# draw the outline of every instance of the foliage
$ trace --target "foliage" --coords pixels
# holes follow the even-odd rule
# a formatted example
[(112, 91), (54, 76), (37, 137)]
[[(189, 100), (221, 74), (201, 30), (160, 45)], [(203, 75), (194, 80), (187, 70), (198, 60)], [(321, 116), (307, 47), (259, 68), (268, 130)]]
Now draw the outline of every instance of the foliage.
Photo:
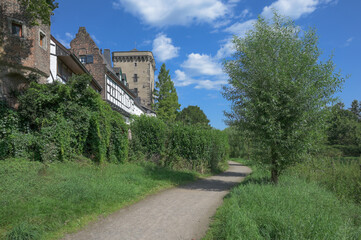
[(218, 171), (228, 158), (228, 153), (229, 149), (227, 135), (218, 130), (207, 128), (201, 128), (191, 125), (184, 125), (180, 123), (176, 123), (167, 125), (161, 120), (157, 118), (142, 115), (135, 118), (130, 127), (132, 132), (131, 151), (131, 156), (136, 159), (140, 152), (145, 153), (146, 158), (155, 161), (159, 164), (177, 168), (181, 165), (181, 168), (186, 168), (202, 172), (209, 171)]
[(140, 165), (127, 163), (123, 164), (107, 164), (100, 166), (91, 163), (89, 159), (82, 159), (75, 162), (56, 162), (45, 164), (38, 162), (33, 162), (17, 159), (11, 159), (0, 162), (0, 239), (6, 238), (11, 239), (60, 239), (62, 233), (80, 228), (91, 221), (95, 221), (98, 216), (107, 215), (146, 196), (162, 189), (196, 180), (199, 174), (187, 171), (175, 171), (165, 168), (160, 168), (150, 163)]
[(183, 109), (178, 114), (176, 118), (177, 121), (180, 121), (184, 123), (184, 124), (193, 125), (209, 126), (209, 122), (210, 122), (204, 112), (197, 106), (193, 106), (191, 105)]
[(358, 101), (354, 100), (352, 104), (351, 109), (347, 110), (342, 103), (335, 104), (331, 109), (332, 114), (328, 124), (327, 133), (327, 144), (332, 146), (337, 149), (341, 150), (344, 156), (360, 156), (361, 152), (361, 123), (359, 119)]
[(57, 7), (58, 9), (58, 3), (54, 0), (20, 0), (21, 5), (26, 9), (26, 11), (30, 18), (31, 22), (35, 25), (39, 24), (39, 19), (43, 24), (50, 25), (50, 18), (53, 14), (53, 12)]
[(303, 32), (291, 20), (281, 17), (275, 13), (271, 23), (260, 16), (252, 29), (247, 33), (245, 38), (234, 38), (234, 43), (236, 50), (233, 60), (226, 61), (224, 68), (229, 77), (229, 85), (224, 88), (224, 97), (232, 102), (232, 112), (226, 114), (231, 124), (238, 126), (249, 135), (252, 142), (253, 158), (270, 167), (273, 182), (277, 183), (279, 174), (289, 165), (302, 159), (303, 155), (309, 151), (321, 137), (327, 115), (326, 106), (333, 98), (333, 94), (338, 91), (343, 81), (339, 73), (334, 73), (335, 67), (331, 58), (325, 62), (319, 61), (321, 53), (317, 45), (317, 36), (313, 29)]
[(178, 96), (173, 82), (170, 77), (169, 72), (166, 68), (165, 64), (163, 62), (158, 76), (158, 80), (155, 85), (156, 89), (154, 91), (154, 96), (155, 100), (154, 107), (158, 117), (166, 122), (173, 122), (175, 119), (180, 106), (178, 102)]
[(250, 152), (251, 152), (249, 140), (245, 133), (234, 126), (230, 126), (223, 130), (228, 137), (228, 140), (230, 148), (230, 156), (231, 158), (235, 158), (244, 157), (249, 159), (250, 157)]
[(349, 201), (351, 200), (361, 205), (361, 178), (360, 169), (361, 159), (333, 158), (335, 159), (324, 157), (313, 157), (306, 160), (305, 162), (298, 164), (287, 170), (290, 174), (295, 175), (310, 181), (316, 182), (335, 193), (340, 200)]
[(204, 239), (296, 239), (358, 239), (361, 233), (361, 210), (360, 206), (338, 200), (335, 195), (313, 182), (308, 182), (288, 174), (282, 175), (278, 185), (269, 184), (269, 178), (266, 171), (252, 167), (253, 173), (238, 187), (231, 191), (229, 197), (225, 199), (224, 204), (218, 209), (211, 227)]
[(149, 156), (154, 155), (161, 155), (165, 153), (166, 146), (165, 146), (167, 138), (167, 125), (163, 121), (158, 118), (153, 117), (149, 117), (145, 115), (141, 115), (140, 117), (135, 117), (133, 122), (131, 123), (132, 141), (135, 144), (132, 144), (133, 151), (141, 151), (145, 153)]
[(126, 161), (128, 153), (127, 127), (121, 115), (111, 109), (89, 85), (91, 78), (87, 75), (73, 76), (67, 84), (56, 83), (46, 84), (31, 83), (30, 87), (19, 99), (19, 109), (17, 113), (11, 110), (2, 110), (5, 117), (0, 121), (3, 138), (0, 143), (4, 147), (0, 153), (0, 158), (19, 157), (47, 162), (57, 160), (63, 161), (70, 160), (76, 155), (84, 155), (99, 163), (106, 161), (119, 162)]

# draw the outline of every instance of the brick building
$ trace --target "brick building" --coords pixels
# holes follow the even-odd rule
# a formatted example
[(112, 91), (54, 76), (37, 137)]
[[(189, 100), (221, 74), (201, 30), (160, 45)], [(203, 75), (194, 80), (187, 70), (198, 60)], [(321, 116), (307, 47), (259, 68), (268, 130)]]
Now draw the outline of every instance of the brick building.
[(152, 109), (153, 99), (154, 83), (155, 61), (152, 52), (148, 51), (139, 51), (136, 49), (129, 51), (117, 51), (112, 53), (112, 58), (114, 65), (115, 70), (121, 69), (123, 73), (127, 75), (129, 87), (140, 99), (141, 104), (149, 109)]
[(122, 71), (115, 72), (111, 66), (110, 49), (105, 49), (103, 54), (84, 27), (80, 27), (76, 36), (70, 43), (70, 51), (77, 56), (86, 68), (103, 89), (101, 93), (102, 98), (110, 104), (113, 109), (121, 113), (128, 122), (129, 118), (132, 114), (139, 115), (143, 114), (147, 112), (136, 100), (136, 96), (126, 85), (126, 76), (120, 72)]
[(50, 26), (42, 24), (36, 26), (32, 26), (30, 20), (25, 13), (25, 9), (20, 4), (18, 0), (1, 0), (0, 3), (0, 99), (7, 100), (10, 106), (16, 107), (16, 97), (17, 93), (22, 91), (28, 86), (30, 73), (36, 74), (40, 83), (45, 83), (49, 76), (50, 54)]

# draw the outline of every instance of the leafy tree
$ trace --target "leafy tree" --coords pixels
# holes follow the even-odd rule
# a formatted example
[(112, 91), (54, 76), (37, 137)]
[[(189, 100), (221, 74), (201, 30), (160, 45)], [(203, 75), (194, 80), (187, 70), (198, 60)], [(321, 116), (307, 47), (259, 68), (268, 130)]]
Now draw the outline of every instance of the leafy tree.
[(178, 98), (176, 90), (173, 82), (170, 77), (169, 72), (166, 68), (165, 64), (163, 63), (160, 70), (158, 77), (158, 82), (156, 82), (156, 88), (154, 93), (155, 101), (154, 108), (156, 112), (158, 117), (167, 122), (172, 122), (176, 119), (177, 113), (181, 105), (178, 102)]
[(356, 100), (353, 100), (351, 104), (351, 106), (350, 111), (359, 119), (357, 120), (361, 120), (361, 100), (360, 102)]
[(33, 24), (37, 25), (39, 20), (44, 24), (50, 25), (50, 18), (53, 14), (53, 11), (58, 7), (58, 3), (54, 0), (20, 0), (20, 4), (25, 8), (28, 15), (29, 15), (30, 19)]
[(196, 125), (196, 124), (205, 126), (209, 126), (209, 122), (210, 122), (204, 112), (197, 106), (192, 106), (190, 105), (182, 110), (177, 116), (176, 120), (181, 121), (186, 124), (191, 125)]
[(344, 80), (339, 73), (334, 73), (335, 67), (331, 58), (324, 62), (319, 61), (321, 53), (317, 45), (318, 38), (314, 29), (302, 32), (300, 27), (296, 26), (290, 19), (281, 17), (276, 12), (271, 22), (259, 16), (253, 30), (248, 32), (244, 38), (233, 37), (236, 51), (233, 60), (226, 61), (224, 65), (225, 70), (229, 77), (229, 86), (224, 86), (223, 96), (232, 102), (231, 112), (226, 113), (230, 124), (238, 126), (244, 131), (251, 136), (254, 151), (253, 158), (271, 169), (271, 180), (276, 183), (281, 172), (289, 165), (301, 159), (321, 136), (327, 115), (326, 107), (333, 99), (333, 94), (339, 90)]

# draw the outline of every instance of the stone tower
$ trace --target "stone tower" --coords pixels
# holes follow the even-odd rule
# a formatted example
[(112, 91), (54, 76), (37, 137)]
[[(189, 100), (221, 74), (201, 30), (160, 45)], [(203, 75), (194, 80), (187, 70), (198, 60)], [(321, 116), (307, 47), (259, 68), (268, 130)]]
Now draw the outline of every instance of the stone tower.
[(120, 68), (123, 74), (126, 74), (127, 82), (129, 84), (129, 88), (139, 97), (142, 105), (152, 110), (154, 83), (155, 61), (152, 52), (148, 51), (139, 51), (136, 49), (129, 51), (117, 51), (112, 53), (112, 58), (115, 71)]

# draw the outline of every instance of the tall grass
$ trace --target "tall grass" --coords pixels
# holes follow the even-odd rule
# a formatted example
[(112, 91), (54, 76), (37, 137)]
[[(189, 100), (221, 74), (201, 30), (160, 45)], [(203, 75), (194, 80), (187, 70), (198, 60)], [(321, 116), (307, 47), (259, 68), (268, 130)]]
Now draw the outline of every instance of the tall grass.
[(88, 163), (77, 163), (73, 162), (45, 164), (34, 162), (16, 160), (0, 162), (0, 239), (46, 239), (59, 237), (65, 231), (74, 230), (95, 219), (100, 215), (109, 213), (140, 199), (146, 195), (161, 189), (196, 179), (198, 174), (191, 172), (172, 171), (164, 168), (159, 168), (150, 163), (134, 164), (110, 164), (98, 166)]
[(308, 181), (290, 173), (281, 176), (278, 185), (269, 184), (269, 173), (252, 165), (253, 173), (244, 182), (232, 191), (225, 200), (223, 206), (219, 208), (209, 231), (204, 239), (290, 239), (294, 240), (301, 239), (358, 239), (361, 235), (361, 207), (352, 203), (342, 201), (332, 192), (323, 187), (314, 181)]
[(335, 193), (339, 199), (347, 201), (351, 200), (361, 205), (361, 158), (340, 158), (314, 157), (307, 160), (288, 169), (288, 174), (292, 174), (307, 180), (310, 181), (316, 182), (322, 186)]

